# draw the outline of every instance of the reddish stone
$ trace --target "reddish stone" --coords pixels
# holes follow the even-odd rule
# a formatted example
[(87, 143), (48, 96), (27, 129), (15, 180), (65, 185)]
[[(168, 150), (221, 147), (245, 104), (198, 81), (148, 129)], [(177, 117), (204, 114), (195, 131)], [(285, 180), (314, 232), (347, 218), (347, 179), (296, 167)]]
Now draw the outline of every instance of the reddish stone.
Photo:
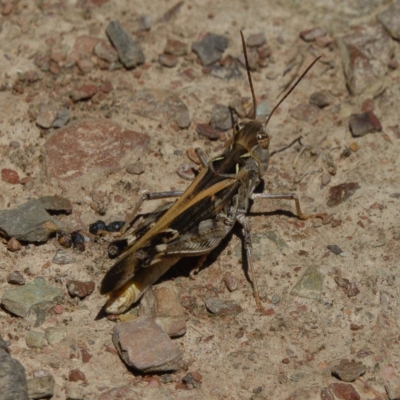
[(85, 282), (74, 280), (69, 280), (67, 283), (67, 287), (69, 294), (73, 297), (77, 296), (80, 298), (84, 298), (93, 293), (95, 287), (95, 283), (93, 281)]
[(89, 59), (81, 59), (77, 61), (77, 65), (83, 74), (86, 74), (92, 70), (93, 66), (93, 64), (91, 60)]
[(197, 133), (203, 136), (205, 136), (212, 140), (215, 140), (219, 138), (221, 132), (214, 128), (208, 124), (198, 124), (196, 128)]
[(15, 238), (11, 238), (8, 242), (7, 245), (7, 249), (13, 252), (18, 251), (22, 248), (22, 246), (20, 242)]
[(5, 16), (9, 15), (13, 10), (13, 6), (14, 7), (12, 3), (10, 2), (6, 2), (8, 3), (5, 3), (2, 10), (2, 14)]
[(53, 308), (54, 313), (59, 315), (63, 313), (63, 309), (62, 305), (55, 305)]
[(349, 118), (349, 124), (351, 132), (354, 137), (360, 137), (365, 135), (369, 133), (373, 133), (382, 130), (382, 126), (379, 120), (373, 112), (374, 111), (369, 111), (364, 113), (358, 114), (352, 114)]
[(159, 57), (159, 62), (162, 66), (166, 67), (171, 68), (176, 66), (178, 61), (177, 57), (169, 54), (160, 54)]
[(108, 93), (112, 91), (113, 89), (112, 83), (110, 81), (106, 80), (100, 85), (99, 89), (104, 93)]
[(84, 85), (78, 88), (71, 91), (70, 96), (72, 100), (72, 101), (76, 102), (82, 100), (84, 100), (90, 98), (97, 93), (97, 87), (94, 85), (87, 84), (89, 85)]
[(73, 55), (76, 56), (76, 62), (80, 57), (81, 55), (86, 56), (93, 54), (94, 48), (99, 41), (100, 39), (86, 35), (82, 36), (78, 37), (75, 42), (73, 50)]
[(82, 361), (84, 364), (89, 362), (92, 357), (92, 355), (87, 351), (89, 350), (83, 349), (81, 351), (81, 355)]
[(82, 121), (78, 123), (69, 125), (59, 130), (50, 137), (45, 144), (45, 151), (47, 158), (48, 173), (52, 176), (60, 179), (69, 180), (76, 178), (88, 173), (99, 172), (115, 169), (122, 168), (126, 162), (127, 157), (136, 159), (140, 157), (149, 140), (147, 135), (126, 129), (111, 121), (98, 119), (98, 120)]
[(177, 56), (183, 56), (187, 54), (188, 52), (188, 47), (186, 43), (176, 40), (168, 38), (167, 41), (164, 51), (165, 55), (166, 54)]
[(18, 173), (14, 170), (8, 169), (3, 169), (2, 168), (1, 173), (2, 180), (6, 182), (11, 184), (15, 184), (19, 183), (19, 177)]
[(70, 371), (68, 379), (72, 382), (85, 381), (86, 379), (86, 378), (83, 372), (78, 369), (75, 369)]
[(94, 48), (94, 53), (101, 59), (106, 61), (110, 63), (117, 62), (119, 57), (117, 52), (114, 47), (113, 47), (108, 43), (102, 40), (98, 42)]
[(329, 385), (329, 388), (338, 399), (343, 400), (361, 400), (360, 396), (356, 390), (351, 384), (337, 383), (333, 383)]

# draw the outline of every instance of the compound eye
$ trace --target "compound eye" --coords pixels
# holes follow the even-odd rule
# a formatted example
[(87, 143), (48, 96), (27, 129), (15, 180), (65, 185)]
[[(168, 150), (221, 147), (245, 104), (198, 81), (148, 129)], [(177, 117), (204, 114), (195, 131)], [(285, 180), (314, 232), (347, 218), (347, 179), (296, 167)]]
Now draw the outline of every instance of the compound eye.
[(265, 133), (266, 134), (261, 134), (257, 135), (257, 138), (259, 146), (264, 149), (268, 149), (270, 141), (269, 135)]
[(243, 128), (244, 124), (240, 123), (236, 123), (233, 128), (234, 134), (235, 134)]

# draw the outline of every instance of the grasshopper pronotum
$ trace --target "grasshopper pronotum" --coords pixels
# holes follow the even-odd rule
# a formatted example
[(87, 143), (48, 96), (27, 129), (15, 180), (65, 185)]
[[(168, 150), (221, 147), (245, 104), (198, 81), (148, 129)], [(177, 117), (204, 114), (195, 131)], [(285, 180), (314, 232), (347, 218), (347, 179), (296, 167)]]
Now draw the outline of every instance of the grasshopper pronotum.
[[(252, 243), (248, 223), (245, 216), (249, 208), (249, 200), (262, 199), (284, 199), (295, 200), (298, 218), (305, 219), (322, 215), (318, 214), (309, 215), (302, 213), (297, 195), (293, 194), (284, 194), (254, 193), (268, 167), (270, 138), (266, 131), (266, 127), (273, 113), (282, 102), (287, 97), (318, 59), (318, 57), (306, 70), (292, 87), (273, 109), (264, 124), (253, 119), (245, 124), (236, 126), (231, 144), (221, 155), (208, 161), (200, 149), (195, 149), (203, 167), (186, 191), (176, 191), (144, 194), (121, 230), (122, 235), (126, 232), (143, 202), (147, 200), (177, 197), (176, 201), (170, 202), (158, 208), (145, 219), (130, 235), (114, 241), (111, 245), (123, 251), (114, 265), (105, 275), (101, 284), (100, 293), (109, 296), (105, 309), (109, 313), (119, 314), (124, 312), (146, 292), (166, 271), (183, 257), (200, 256), (199, 267), (206, 257), (232, 229), (237, 221), (243, 227), (244, 243), (252, 281), (255, 300), (259, 309), (263, 310), (254, 275), (252, 259)], [(241, 31), (242, 40), (255, 114), (256, 102), (243, 35)]]

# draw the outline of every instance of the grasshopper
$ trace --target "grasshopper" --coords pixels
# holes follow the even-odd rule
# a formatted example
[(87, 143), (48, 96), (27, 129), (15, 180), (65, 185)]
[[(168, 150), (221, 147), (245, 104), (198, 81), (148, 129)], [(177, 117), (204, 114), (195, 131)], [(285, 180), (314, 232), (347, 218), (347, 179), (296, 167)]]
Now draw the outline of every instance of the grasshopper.
[(111, 243), (109, 251), (121, 253), (113, 267), (106, 272), (101, 284), (100, 293), (109, 297), (105, 307), (106, 312), (116, 314), (124, 313), (134, 303), (139, 300), (146, 290), (158, 280), (167, 270), (184, 257), (201, 256), (195, 270), (199, 268), (206, 257), (228, 235), (237, 221), (242, 227), (246, 254), (252, 281), (254, 295), (258, 309), (263, 310), (254, 274), (252, 258), (252, 243), (250, 231), (246, 216), (252, 199), (289, 199), (295, 202), (298, 217), (302, 219), (322, 216), (318, 214), (308, 215), (301, 211), (299, 199), (296, 194), (253, 193), (267, 170), (270, 155), (269, 150), (270, 139), (266, 127), (273, 113), (296, 86), (318, 59), (311, 64), (288, 92), (274, 108), (264, 124), (255, 120), (256, 103), (243, 34), (241, 31), (242, 42), (247, 68), (248, 78), (252, 94), (254, 113), (254, 119), (235, 127), (231, 144), (221, 155), (208, 161), (200, 149), (195, 149), (203, 167), (186, 191), (175, 191), (144, 194), (120, 231), (123, 236), (130, 226), (143, 202), (149, 200), (176, 197), (177, 200), (164, 204), (153, 212), (131, 233)]

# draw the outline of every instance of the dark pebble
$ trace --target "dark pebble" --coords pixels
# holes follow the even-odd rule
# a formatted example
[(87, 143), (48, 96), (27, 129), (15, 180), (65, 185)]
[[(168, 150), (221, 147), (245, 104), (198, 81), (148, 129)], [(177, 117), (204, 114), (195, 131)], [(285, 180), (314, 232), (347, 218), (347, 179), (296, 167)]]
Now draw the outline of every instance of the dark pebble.
[(309, 103), (317, 106), (321, 108), (325, 107), (331, 104), (331, 97), (332, 97), (328, 91), (323, 90), (323, 91), (314, 92), (310, 97), (309, 99)]
[(229, 41), (226, 37), (210, 33), (199, 42), (192, 43), (192, 49), (199, 57), (203, 66), (208, 66), (221, 59), (223, 53), (228, 46)]
[(20, 271), (12, 271), (7, 277), (7, 282), (11, 284), (24, 285), (25, 283), (25, 279), (23, 275)]
[(364, 113), (358, 114), (352, 114), (349, 119), (349, 124), (351, 132), (354, 137), (360, 137), (365, 135), (369, 133), (373, 133), (382, 130), (382, 126), (379, 120), (373, 112), (374, 111), (369, 111)]
[(106, 226), (106, 230), (109, 232), (116, 232), (120, 231), (123, 226), (124, 226), (125, 222), (126, 221), (113, 221)]
[(74, 369), (70, 371), (68, 378), (68, 380), (72, 382), (85, 381), (86, 379), (86, 378), (83, 372), (78, 369)]
[(339, 246), (335, 245), (328, 245), (327, 248), (333, 253), (337, 255), (341, 254), (343, 251)]
[(334, 186), (329, 189), (329, 197), (327, 203), (327, 207), (334, 207), (342, 203), (350, 198), (360, 187), (358, 183), (354, 182), (344, 183)]
[(99, 231), (105, 231), (107, 230), (105, 222), (101, 220), (96, 221), (96, 222), (89, 225), (89, 232), (95, 235), (97, 235)]

